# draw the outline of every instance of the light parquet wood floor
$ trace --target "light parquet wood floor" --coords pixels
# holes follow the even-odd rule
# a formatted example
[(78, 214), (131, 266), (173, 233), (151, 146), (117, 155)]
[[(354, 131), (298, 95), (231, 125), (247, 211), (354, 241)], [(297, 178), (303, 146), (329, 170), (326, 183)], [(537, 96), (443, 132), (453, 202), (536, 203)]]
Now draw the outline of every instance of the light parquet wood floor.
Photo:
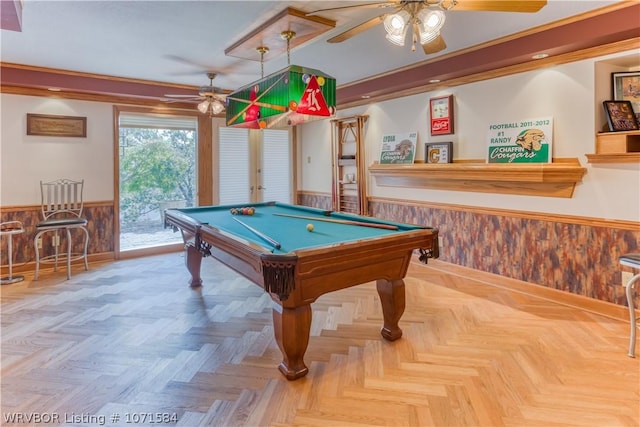
[(182, 254), (171, 254), (92, 265), (88, 273), (77, 267), (69, 281), (63, 272), (44, 272), (40, 279), (1, 287), (1, 425), (42, 425), (47, 415), (51, 425), (293, 426), (640, 426), (639, 359), (627, 358), (628, 323), (449, 273), (432, 263), (427, 267), (413, 263), (406, 281), (407, 307), (400, 324), (405, 334), (401, 340), (387, 343), (379, 334), (382, 316), (374, 284), (366, 284), (323, 296), (313, 306), (312, 336), (305, 359), (310, 371), (306, 377), (289, 383), (277, 370), (281, 355), (273, 337), (270, 300), (262, 290), (211, 258), (203, 261), (204, 287), (197, 291), (186, 286), (188, 275)]

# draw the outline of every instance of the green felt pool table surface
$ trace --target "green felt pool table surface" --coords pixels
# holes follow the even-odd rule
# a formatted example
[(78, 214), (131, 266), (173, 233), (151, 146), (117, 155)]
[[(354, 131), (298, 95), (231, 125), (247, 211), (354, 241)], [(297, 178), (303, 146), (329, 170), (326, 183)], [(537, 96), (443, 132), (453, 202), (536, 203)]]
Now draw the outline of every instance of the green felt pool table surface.
[[(255, 211), (253, 215), (233, 215), (230, 209), (240, 207), (236, 205), (227, 205), (174, 209), (199, 222), (245, 239), (275, 253), (286, 253), (308, 248), (329, 246), (349, 242), (386, 236), (419, 229), (424, 227), (381, 220), (368, 217), (333, 212), (307, 207), (271, 202), (267, 203), (243, 204), (242, 207), (253, 207)], [(396, 226), (396, 230), (321, 221), (325, 219), (353, 221)], [(236, 219), (278, 242), (282, 246), (278, 249), (236, 221)], [(318, 220), (296, 218), (278, 215), (292, 215), (316, 218)], [(313, 231), (307, 231), (307, 224), (313, 224)]]

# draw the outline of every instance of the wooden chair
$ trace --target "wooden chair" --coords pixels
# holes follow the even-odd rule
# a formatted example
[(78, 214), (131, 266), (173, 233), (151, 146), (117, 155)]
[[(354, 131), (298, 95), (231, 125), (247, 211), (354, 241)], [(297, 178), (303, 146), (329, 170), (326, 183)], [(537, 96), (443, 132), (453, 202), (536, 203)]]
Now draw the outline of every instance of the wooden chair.
[[(65, 179), (58, 180), (44, 183), (40, 181), (42, 204), (42, 210), (43, 220), (36, 225), (37, 232), (34, 239), (36, 258), (36, 266), (34, 280), (38, 279), (40, 263), (53, 263), (56, 272), (59, 258), (65, 259), (67, 266), (67, 279), (71, 278), (71, 262), (78, 259), (84, 259), (85, 270), (88, 270), (87, 252), (89, 239), (89, 234), (86, 228), (87, 220), (82, 217), (83, 205), (83, 189), (84, 181), (74, 181)], [(47, 233), (53, 233), (54, 254), (42, 257), (40, 255), (40, 247), (43, 237)], [(72, 253), (73, 244), (71, 230), (82, 230), (84, 240), (82, 253)], [(66, 232), (67, 249), (64, 255), (59, 255), (60, 237), (60, 231)]]
[[(640, 280), (640, 273), (637, 273), (625, 284), (626, 294), (630, 317), (630, 339), (628, 357), (635, 357), (636, 326), (636, 319), (633, 298), (633, 289), (637, 281)], [(635, 269), (640, 269), (640, 253), (631, 253), (622, 255), (619, 259), (620, 264)]]

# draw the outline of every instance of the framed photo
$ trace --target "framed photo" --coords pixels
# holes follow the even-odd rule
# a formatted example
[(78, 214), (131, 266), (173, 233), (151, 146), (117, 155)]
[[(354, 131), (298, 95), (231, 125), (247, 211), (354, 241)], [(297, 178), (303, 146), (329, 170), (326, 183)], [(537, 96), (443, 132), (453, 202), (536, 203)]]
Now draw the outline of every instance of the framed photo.
[(614, 100), (610, 101), (604, 101), (603, 103), (607, 117), (610, 131), (625, 131), (638, 130), (639, 126), (630, 101), (619, 101)]
[(448, 95), (448, 96), (433, 98), (430, 99), (430, 123), (431, 135), (439, 135), (454, 134), (454, 120), (453, 95)]
[(47, 136), (66, 137), (86, 137), (86, 117), (63, 116), (53, 115), (44, 115), (27, 113), (27, 135)]
[(437, 143), (425, 143), (425, 163), (452, 163), (452, 159), (453, 155), (452, 150), (452, 142), (441, 142)]
[(630, 101), (632, 105), (636, 118), (636, 121), (640, 123), (640, 71), (632, 71), (628, 72), (616, 72), (612, 73), (612, 100)]

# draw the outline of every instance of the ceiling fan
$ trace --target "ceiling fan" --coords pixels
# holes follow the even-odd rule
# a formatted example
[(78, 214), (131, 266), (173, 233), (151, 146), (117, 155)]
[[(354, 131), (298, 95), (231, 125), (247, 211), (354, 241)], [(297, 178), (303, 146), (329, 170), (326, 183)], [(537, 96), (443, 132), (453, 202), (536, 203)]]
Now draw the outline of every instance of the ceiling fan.
[(327, 40), (330, 43), (340, 43), (383, 22), (387, 34), (386, 38), (392, 43), (400, 46), (404, 45), (407, 33), (410, 27), (412, 31), (412, 50), (415, 51), (415, 46), (419, 41), (425, 54), (431, 54), (446, 49), (446, 44), (440, 32), (443, 25), (448, 11), (490, 11), (535, 13), (547, 4), (547, 0), (530, 0), (526, 1), (504, 0), (391, 0), (385, 1), (320, 9), (306, 14), (313, 15), (324, 12), (358, 8), (394, 8), (394, 12), (384, 13), (345, 31)]
[(213, 79), (218, 75), (214, 72), (208, 72), (207, 76), (210, 80), (209, 86), (201, 86), (198, 91), (198, 95), (165, 95), (165, 97), (175, 99), (180, 99), (184, 101), (196, 101), (201, 100), (197, 107), (202, 114), (216, 115), (222, 113), (225, 109), (226, 99), (226, 95), (223, 90), (217, 87), (213, 86)]

